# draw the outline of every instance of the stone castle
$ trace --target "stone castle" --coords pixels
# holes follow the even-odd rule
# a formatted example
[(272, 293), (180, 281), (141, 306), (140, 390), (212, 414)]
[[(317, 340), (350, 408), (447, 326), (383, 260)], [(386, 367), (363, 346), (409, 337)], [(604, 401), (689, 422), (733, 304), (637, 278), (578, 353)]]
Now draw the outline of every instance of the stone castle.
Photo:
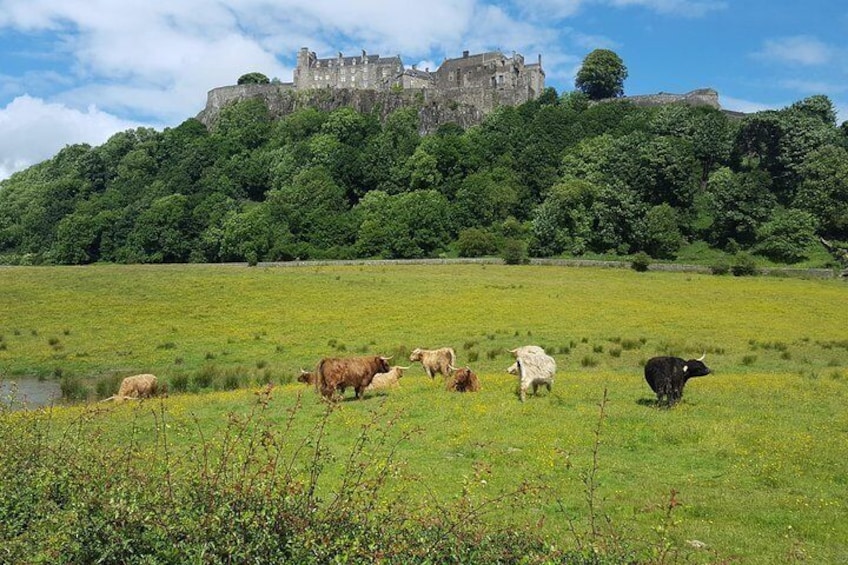
[(219, 87), (208, 92), (206, 108), (197, 117), (208, 127), (214, 122), (221, 108), (237, 101), (262, 98), (273, 116), (283, 116), (307, 105), (328, 111), (346, 105), (363, 112), (380, 111), (383, 115), (398, 108), (413, 105), (419, 108), (422, 133), (430, 133), (443, 123), (455, 122), (464, 128), (481, 122), (484, 116), (500, 106), (516, 106), (537, 98), (545, 88), (545, 74), (541, 64), (541, 54), (536, 63), (525, 63), (524, 57), (517, 53), (507, 56), (500, 51), (472, 54), (465, 50), (460, 58), (447, 59), (434, 71), (405, 67), (400, 56), (384, 57), (368, 54), (363, 50), (361, 56), (345, 56), (341, 53), (332, 58), (319, 58), (307, 48), (302, 48), (298, 54), (292, 82), (274, 82), (270, 84), (248, 84)]
[(487, 112), (500, 105), (518, 105), (538, 97), (545, 88), (545, 74), (542, 68), (540, 54), (536, 63), (526, 64), (523, 56), (514, 52), (510, 58), (498, 51), (471, 55), (465, 50), (461, 58), (447, 59), (434, 71), (405, 68), (400, 56), (386, 57), (368, 54), (363, 50), (361, 56), (346, 57), (340, 52), (337, 57), (320, 59), (306, 48), (302, 48), (298, 56), (293, 85), (296, 90), (323, 88), (370, 89), (377, 91), (406, 90), (428, 90), (459, 103), (472, 104)]
[[(262, 99), (272, 117), (278, 118), (310, 106), (327, 112), (346, 106), (363, 113), (378, 113), (383, 120), (392, 112), (400, 108), (416, 108), (419, 115), (419, 131), (423, 135), (435, 132), (442, 124), (451, 123), (467, 128), (481, 123), (487, 114), (501, 106), (517, 106), (539, 97), (545, 87), (545, 77), (540, 54), (536, 63), (526, 63), (524, 57), (517, 53), (507, 56), (499, 51), (474, 54), (464, 51), (461, 58), (447, 59), (434, 71), (406, 68), (399, 56), (384, 57), (368, 54), (363, 50), (361, 56), (345, 56), (341, 53), (332, 58), (320, 58), (304, 46), (299, 52), (292, 82), (273, 82), (269, 84), (248, 84), (219, 87), (208, 92), (206, 107), (196, 117), (210, 128), (223, 107), (236, 102), (249, 99)], [(720, 109), (717, 92), (711, 89), (699, 89), (682, 95), (665, 93), (617, 98), (634, 104), (652, 106), (679, 103)]]

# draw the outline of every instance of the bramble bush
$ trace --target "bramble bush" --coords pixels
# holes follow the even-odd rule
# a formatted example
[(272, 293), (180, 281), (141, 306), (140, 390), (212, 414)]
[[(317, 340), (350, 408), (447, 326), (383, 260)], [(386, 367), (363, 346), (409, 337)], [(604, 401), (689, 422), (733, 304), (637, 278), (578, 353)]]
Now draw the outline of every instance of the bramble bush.
[[(94, 403), (67, 424), (58, 424), (50, 409), (14, 413), (0, 404), (0, 540), (0, 563), (231, 563), (235, 562), (296, 563), (564, 563), (587, 564), (663, 562), (678, 551), (665, 533), (648, 545), (625, 543), (604, 518), (598, 494), (599, 446), (607, 395), (601, 402), (591, 469), (583, 474), (588, 506), (585, 532), (579, 531), (581, 520), (572, 521), (573, 545), (567, 549), (549, 540), (536, 524), (494, 524), (486, 518), (493, 510), (516, 509), (522, 504), (539, 504), (545, 489), (525, 482), (513, 490), (492, 495), (480, 489), (492, 469), (478, 461), (453, 502), (415, 507), (400, 493), (388, 494), (388, 480), (403, 479), (403, 465), (396, 460), (398, 446), (414, 440), (420, 429), (399, 430), (399, 418), (380, 407), (373, 410), (361, 427), (344, 462), (333, 458), (326, 447), (335, 406), (329, 403), (303, 438), (293, 432), (295, 419), (304, 417), (299, 394), (281, 422), (273, 419), (272, 387), (263, 388), (246, 414), (231, 414), (221, 436), (207, 439), (195, 418), (199, 439), (189, 453), (176, 454), (168, 441), (172, 419), (165, 400), (135, 405), (128, 428), (130, 435), (120, 449), (103, 448), (104, 427), (113, 411)], [(342, 465), (341, 483), (327, 492), (318, 485), (329, 464)], [(673, 494), (661, 527), (669, 526), (675, 498)], [(154, 433), (153, 447), (143, 447), (142, 434)]]

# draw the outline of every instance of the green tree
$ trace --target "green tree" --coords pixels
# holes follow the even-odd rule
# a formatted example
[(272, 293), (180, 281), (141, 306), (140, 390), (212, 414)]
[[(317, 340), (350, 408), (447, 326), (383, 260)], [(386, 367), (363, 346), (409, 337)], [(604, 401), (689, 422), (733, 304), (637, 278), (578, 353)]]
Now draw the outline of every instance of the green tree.
[(731, 241), (746, 246), (754, 245), (756, 239), (756, 231), (759, 225), (769, 217), (777, 203), (776, 199), (770, 190), (770, 176), (764, 172), (756, 170), (737, 174), (728, 168), (721, 168), (712, 174), (708, 182), (707, 195), (712, 216), (712, 223), (709, 229), (709, 236), (712, 243), (725, 248)]
[(269, 78), (265, 75), (259, 72), (251, 72), (243, 75), (238, 78), (237, 83), (238, 85), (251, 84), (269, 84), (270, 82)]
[(600, 189), (591, 209), (594, 225), (590, 240), (590, 249), (600, 253), (609, 253), (628, 254), (645, 240), (645, 227), (644, 223), (648, 206), (639, 196), (637, 192), (624, 185), (619, 184), (605, 185)]
[(521, 188), (514, 172), (504, 167), (498, 167), (494, 169), (479, 172), (468, 175), (461, 184), (454, 202), (454, 214), (456, 225), (463, 228), (470, 227), (485, 227), (498, 223), (515, 214)]
[(649, 209), (645, 217), (645, 240), (643, 245), (644, 249), (651, 257), (659, 259), (674, 259), (683, 242), (683, 238), (679, 228), (677, 211), (668, 204), (664, 203)]
[(290, 184), (268, 193), (267, 201), (273, 218), (278, 218), (288, 225), (295, 242), (307, 243), (313, 246), (313, 250), (349, 245), (354, 241), (357, 227), (353, 216), (349, 214), (348, 200), (343, 187), (337, 184), (325, 167), (319, 166), (306, 169), (298, 173)]
[[(393, 111), (387, 118), (382, 131), (369, 139), (365, 153), (363, 168), (363, 184), (371, 190), (380, 190), (389, 193), (398, 193), (408, 190), (410, 170), (407, 165), (409, 158), (413, 155), (421, 140), (418, 130), (419, 118), (417, 111), (411, 107)], [(357, 195), (362, 197), (364, 192)]]
[(592, 208), (600, 190), (593, 184), (583, 180), (571, 179), (552, 187), (543, 203), (537, 208), (533, 218), (531, 232), (533, 237), (531, 251), (535, 256), (550, 256), (566, 252), (576, 255), (586, 252), (593, 237), (594, 221)]
[(99, 233), (95, 218), (87, 214), (81, 213), (75, 213), (64, 217), (58, 224), (56, 232), (56, 240), (54, 244), (54, 255), (57, 262), (63, 264), (87, 264), (97, 261), (99, 257)]
[(260, 99), (248, 99), (224, 107), (220, 112), (212, 130), (212, 135), (215, 141), (221, 149), (221, 153), (225, 156), (231, 155), (246, 150), (253, 150), (270, 140), (271, 130), (271, 119), (266, 104)]
[(587, 55), (576, 77), (575, 84), (576, 88), (584, 93), (592, 100), (597, 100), (622, 96), (624, 91), (623, 84), (628, 75), (628, 71), (622, 60), (615, 52), (605, 49), (596, 49)]
[(252, 263), (264, 260), (276, 259), (271, 252), (289, 239), (285, 223), (275, 222), (270, 218), (270, 211), (268, 206), (264, 204), (251, 204), (244, 210), (240, 212), (231, 212), (222, 222), (220, 232), (220, 261), (246, 261)]
[(126, 259), (130, 262), (161, 263), (187, 262), (191, 251), (193, 238), (191, 218), (187, 197), (179, 193), (159, 198), (139, 215), (134, 228), (129, 237)]
[(451, 237), (448, 200), (436, 190), (425, 190), (392, 195), (379, 191), (369, 192), (357, 206), (362, 218), (357, 243), (357, 247), (361, 256), (381, 256), (385, 258), (415, 258), (431, 256), (446, 245)]
[(815, 221), (812, 215), (802, 210), (780, 208), (774, 214), (771, 219), (758, 227), (757, 232), (758, 243), (756, 247), (756, 252), (777, 261), (792, 263), (797, 262), (805, 258), (810, 247), (815, 241)]
[(809, 212), (816, 218), (820, 233), (826, 237), (841, 240), (848, 240), (848, 150), (840, 146), (830, 145), (819, 148), (810, 154), (801, 169), (802, 180), (793, 203), (794, 207)]

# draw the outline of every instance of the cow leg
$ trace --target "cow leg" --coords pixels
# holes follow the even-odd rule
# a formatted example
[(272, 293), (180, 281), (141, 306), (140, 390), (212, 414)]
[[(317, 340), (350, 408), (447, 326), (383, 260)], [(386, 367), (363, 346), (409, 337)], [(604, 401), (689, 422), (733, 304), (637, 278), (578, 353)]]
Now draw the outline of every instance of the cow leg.
[(526, 398), (526, 387), (521, 387), (520, 390), (520, 398), (521, 402), (525, 402)]
[(675, 404), (682, 399), (682, 389), (680, 388), (675, 387), (672, 391), (671, 395), (670, 396), (670, 404)]

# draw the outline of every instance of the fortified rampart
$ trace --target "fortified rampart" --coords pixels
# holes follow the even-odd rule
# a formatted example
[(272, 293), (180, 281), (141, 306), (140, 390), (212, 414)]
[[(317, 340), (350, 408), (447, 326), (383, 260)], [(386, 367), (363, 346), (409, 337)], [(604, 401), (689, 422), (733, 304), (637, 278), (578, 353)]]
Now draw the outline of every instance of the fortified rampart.
[(297, 91), (289, 84), (264, 84), (260, 85), (241, 85), (216, 88), (208, 93), (206, 108), (196, 117), (208, 127), (212, 126), (222, 108), (236, 102), (251, 99), (261, 99), (267, 107), (272, 118), (280, 118), (305, 108), (314, 108), (324, 111), (330, 111), (345, 107), (352, 108), (361, 113), (376, 113), (382, 120), (399, 108), (416, 108), (419, 116), (419, 134), (424, 135), (433, 133), (443, 124), (454, 123), (465, 129), (481, 123), (485, 115), (478, 107), (443, 99), (434, 92), (423, 89), (388, 92), (372, 90), (334, 89), (325, 88), (306, 91)]

